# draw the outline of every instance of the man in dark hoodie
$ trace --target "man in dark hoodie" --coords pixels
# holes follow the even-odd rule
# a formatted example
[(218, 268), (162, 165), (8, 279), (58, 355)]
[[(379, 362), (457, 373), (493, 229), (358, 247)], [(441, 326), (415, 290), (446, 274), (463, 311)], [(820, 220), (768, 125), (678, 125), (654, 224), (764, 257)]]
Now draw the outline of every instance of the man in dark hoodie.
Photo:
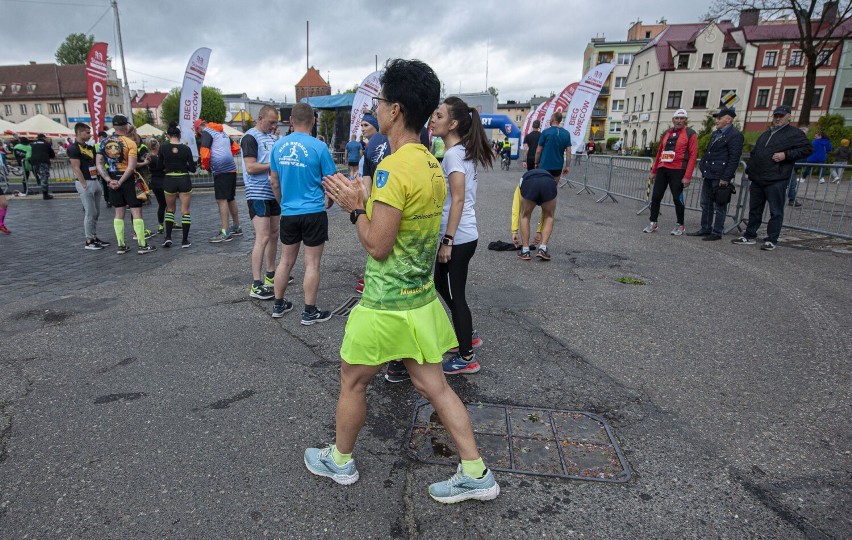
[(774, 250), (777, 244), (783, 222), (785, 192), (790, 181), (795, 163), (805, 158), (813, 152), (813, 146), (802, 131), (790, 125), (791, 109), (784, 104), (774, 109), (772, 126), (760, 136), (752, 149), (751, 156), (746, 169), (746, 173), (751, 183), (749, 189), (749, 215), (747, 227), (743, 236), (731, 242), (740, 245), (752, 245), (756, 243), (757, 231), (762, 221), (762, 216), (767, 202), (770, 210), (770, 218), (767, 225), (767, 234), (761, 249), (769, 251)]
[(31, 155), (30, 160), (41, 188), (43, 199), (48, 200), (53, 198), (48, 189), (50, 168), (50, 160), (55, 158), (56, 156), (51, 143), (47, 141), (44, 134), (38, 134), (37, 140), (31, 143)]

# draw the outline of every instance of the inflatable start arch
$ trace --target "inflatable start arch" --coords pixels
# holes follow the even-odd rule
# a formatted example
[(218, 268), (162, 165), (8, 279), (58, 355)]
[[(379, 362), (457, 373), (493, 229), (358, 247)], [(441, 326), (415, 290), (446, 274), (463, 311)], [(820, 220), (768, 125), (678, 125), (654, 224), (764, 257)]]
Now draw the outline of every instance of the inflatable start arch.
[(507, 115), (487, 114), (480, 114), (482, 125), (485, 129), (499, 129), (504, 135), (508, 137), (511, 144), (511, 156), (513, 160), (518, 160), (520, 156), (521, 140), (521, 130)]

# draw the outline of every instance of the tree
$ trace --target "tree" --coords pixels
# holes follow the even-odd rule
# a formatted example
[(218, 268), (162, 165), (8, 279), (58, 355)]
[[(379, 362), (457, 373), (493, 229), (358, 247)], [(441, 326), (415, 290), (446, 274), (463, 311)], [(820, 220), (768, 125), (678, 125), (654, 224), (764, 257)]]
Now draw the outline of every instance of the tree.
[(148, 123), (148, 115), (147, 111), (143, 110), (139, 110), (133, 113), (133, 125), (137, 127), (141, 126)]
[[(225, 122), (226, 110), (226, 106), (221, 91), (213, 87), (203, 86), (201, 94), (201, 106), (200, 117), (205, 120), (212, 122), (221, 123)], [(173, 121), (178, 123), (181, 108), (180, 105), (180, 88), (173, 88), (162, 102), (163, 116), (165, 122), (169, 123)]]
[(746, 8), (759, 9), (764, 17), (775, 18), (792, 15), (798, 31), (796, 41), (806, 60), (803, 100), (798, 122), (800, 127), (809, 125), (818, 68), (838, 49), (845, 39), (852, 37), (852, 24), (848, 24), (852, 18), (852, 1), (838, 7), (838, 2), (824, 2), (821, 7), (817, 6), (818, 0), (716, 0), (711, 8), (710, 17), (718, 18), (737, 13)]
[(490, 87), (488, 87), (487, 91), (496, 98), (498, 97), (499, 90), (492, 86)]
[(94, 35), (87, 36), (81, 33), (72, 33), (67, 36), (64, 42), (60, 45), (55, 54), (55, 58), (58, 64), (62, 65), (79, 64), (85, 64), (88, 53), (94, 42)]

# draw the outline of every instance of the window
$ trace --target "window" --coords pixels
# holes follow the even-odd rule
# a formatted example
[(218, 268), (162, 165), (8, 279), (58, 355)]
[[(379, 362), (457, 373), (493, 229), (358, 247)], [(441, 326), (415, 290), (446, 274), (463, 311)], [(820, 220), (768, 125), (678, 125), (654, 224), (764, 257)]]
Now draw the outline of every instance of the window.
[(88, 104), (84, 103), (83, 106), (83, 110), (85, 114), (88, 114), (89, 112)]
[(109, 110), (110, 114), (115, 114), (115, 104), (111, 103), (109, 105)]
[(16, 83), (12, 83), (14, 84), (11, 84), (11, 90), (13, 94), (17, 94), (20, 91), (21, 85)]
[(681, 107), (681, 103), (682, 91), (669, 91), (668, 95), (667, 100), (666, 108), (671, 109), (676, 109)]
[(640, 76), (641, 68), (637, 63), (636, 70), (636, 79), (638, 80)]
[(645, 76), (648, 76), (649, 72), (649, 62), (646, 62), (646, 65)]
[(823, 88), (814, 88), (812, 103), (811, 103), (813, 108), (821, 108), (821, 103), (823, 92)]
[(7, 86), (6, 84), (0, 84), (0, 94), (4, 93)]
[(27, 115), (28, 113), (26, 104), (20, 104), (20, 111), (21, 115)]
[(615, 79), (615, 83), (614, 87), (617, 88), (626, 88), (627, 82), (627, 77), (616, 77)]
[(50, 113), (53, 114), (61, 114), (62, 111), (60, 103), (51, 103), (50, 105), (49, 103)]
[(42, 105), (40, 104), (34, 104), (34, 113), (37, 114), (42, 114)]
[(34, 83), (29, 83), (26, 85), (26, 89), (27, 93), (32, 93), (34, 92), (36, 88), (36, 84)]
[(831, 64), (830, 60), (831, 56), (831, 52), (823, 50), (818, 53), (816, 61), (817, 63), (817, 67), (825, 66), (829, 66)]
[(631, 65), (633, 58), (633, 54), (629, 53), (617, 53), (617, 65)]
[(654, 93), (652, 91), (650, 94), (649, 107), (649, 111), (652, 110), (653, 110), (654, 97)]
[(795, 101), (797, 88), (786, 88), (783, 93), (782, 104), (793, 108)]
[(765, 51), (763, 61), (763, 67), (772, 67), (776, 65), (778, 51)]
[[(624, 111), (625, 109), (625, 104), (624, 100), (613, 100), (612, 103), (612, 111), (616, 112), (619, 111)], [(848, 90), (852, 91), (852, 87)]]
[(609, 132), (612, 133), (618, 134), (620, 132), (622, 124), (621, 122), (610, 122), (609, 127)]
[(645, 96), (644, 93), (641, 97), (641, 100), (640, 111), (644, 111), (645, 105)]
[(117, 104), (116, 107), (119, 114), (123, 114), (123, 105), (121, 104)]
[(611, 63), (612, 58), (610, 54), (608, 53), (603, 53), (598, 55), (598, 64), (607, 63)]
[(789, 66), (803, 66), (803, 52), (800, 50), (794, 50), (790, 52), (789, 61)]
[(770, 89), (763, 88), (765, 89), (758, 89), (755, 105), (756, 108), (767, 108), (768, 106), (770, 91)]
[(692, 108), (697, 109), (702, 109), (707, 108), (708, 97), (710, 92), (706, 90), (696, 90), (694, 93), (693, 103)]
[(842, 98), (841, 107), (852, 107), (852, 87), (844, 88), (844, 92)]
[(737, 60), (738, 54), (735, 52), (730, 52), (726, 54), (725, 68), (736, 68), (737, 64)]
[(650, 31), (646, 31), (645, 34), (645, 39), (650, 39), (651, 37), (651, 33)]
[[(7, 104), (7, 105), (4, 106), (5, 115), (7, 115), (8, 116), (12, 114), (12, 106)], [(844, 104), (846, 99), (846, 94), (844, 94)], [(852, 90), (852, 89), (846, 89), (848, 90)]]
[(690, 54), (680, 54), (677, 56), (678, 62), (677, 69), (689, 69), (689, 64)]
[(713, 58), (713, 54), (711, 53), (707, 53), (709, 54), (703, 54), (702, 57), (701, 65), (701, 69), (712, 69)]
[(517, 116), (516, 114), (515, 120), (516, 122), (520, 122), (521, 120), (521, 116), (519, 113)]

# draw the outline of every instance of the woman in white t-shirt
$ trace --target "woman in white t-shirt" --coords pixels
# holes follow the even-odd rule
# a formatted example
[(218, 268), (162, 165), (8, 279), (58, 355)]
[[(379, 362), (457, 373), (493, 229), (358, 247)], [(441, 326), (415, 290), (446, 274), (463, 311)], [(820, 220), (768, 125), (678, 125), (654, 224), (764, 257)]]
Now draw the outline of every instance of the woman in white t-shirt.
[(468, 106), (464, 101), (456, 97), (449, 97), (439, 106), (431, 121), (432, 134), (443, 139), (446, 148), (443, 160), (441, 164), (448, 188), (442, 216), (441, 243), (438, 252), (434, 278), (436, 289), (450, 309), (455, 332), (460, 346), (453, 357), (443, 362), (444, 374), (476, 373), (481, 369), (472, 348), (482, 345), (482, 340), (474, 333), (471, 312), (466, 300), (465, 292), (469, 263), (477, 247), (478, 237), (475, 210), (477, 183), (477, 164), (491, 168), (494, 157), (477, 110)]

